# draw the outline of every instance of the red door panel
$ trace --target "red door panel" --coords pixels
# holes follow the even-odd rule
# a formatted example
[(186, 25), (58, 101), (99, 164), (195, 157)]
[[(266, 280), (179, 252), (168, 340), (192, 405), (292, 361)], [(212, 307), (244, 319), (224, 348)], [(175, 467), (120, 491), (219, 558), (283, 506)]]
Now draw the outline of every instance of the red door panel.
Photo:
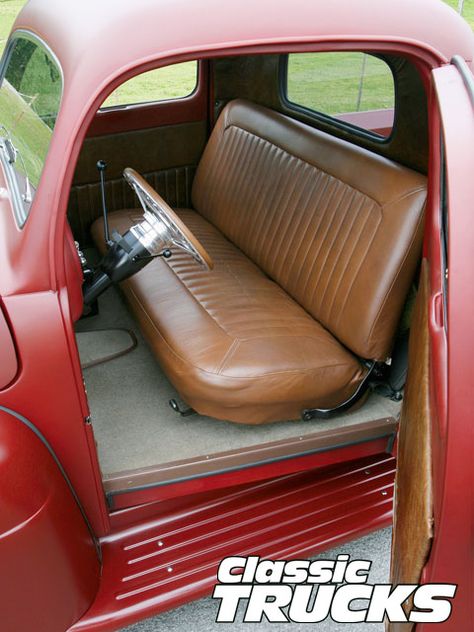
[[(474, 226), (473, 211), (474, 189), (473, 151), (474, 143), (474, 82), (471, 72), (462, 60), (454, 60), (453, 64), (435, 69), (432, 74), (434, 91), (431, 112), (431, 153), (430, 190), (431, 200), (426, 228), (425, 256), (429, 263), (429, 294), (426, 303), (429, 366), (428, 375), (429, 390), (427, 443), (431, 444), (431, 471), (430, 490), (425, 490), (425, 496), (432, 490), (432, 541), (421, 577), (422, 583), (448, 583), (457, 585), (457, 591), (452, 603), (452, 614), (443, 624), (418, 624), (416, 632), (448, 632), (474, 630), (473, 595), (473, 526), (474, 506), (473, 483), (473, 448), (474, 428), (473, 379), (474, 337), (472, 323), (474, 311), (474, 285), (472, 275), (472, 254), (474, 250)], [(401, 498), (409, 485), (409, 477), (400, 458), (397, 476)], [(412, 535), (417, 532), (416, 514), (412, 511), (412, 517), (406, 520), (406, 527)], [(395, 563), (403, 557), (395, 538), (392, 559)], [(409, 425), (418, 422), (415, 415), (405, 420)], [(395, 525), (400, 517), (397, 505), (395, 515)], [(410, 384), (410, 367), (407, 388)]]
[(64, 632), (86, 611), (93, 600), (98, 587), (100, 567), (94, 543), (83, 516), (67, 482), (47, 446), (25, 419), (0, 407), (0, 528), (0, 627), (3, 632), (17, 632), (31, 630), (38, 632)]
[[(473, 202), (474, 198), (473, 158), (474, 136), (474, 104), (473, 77), (466, 64), (461, 61), (459, 69), (454, 64), (433, 70), (433, 78), (440, 114), (444, 147), (445, 184), (444, 188), (445, 208), (447, 215), (447, 255), (446, 284), (444, 293), (446, 322), (444, 327), (448, 342), (445, 368), (447, 373), (446, 392), (446, 413), (434, 417), (432, 429), (434, 492), (434, 514), (435, 536), (430, 558), (424, 572), (424, 581), (454, 583), (458, 585), (451, 617), (443, 626), (443, 630), (474, 630), (473, 595), (473, 450), (474, 426), (473, 379), (474, 337), (472, 325), (474, 310), (474, 287), (472, 275), (472, 255), (474, 248)], [(438, 357), (433, 355), (432, 364), (434, 377), (439, 379)], [(433, 625), (418, 626), (422, 632), (439, 630), (439, 626)], [(433, 337), (437, 335), (441, 326), (433, 321), (431, 328)]]

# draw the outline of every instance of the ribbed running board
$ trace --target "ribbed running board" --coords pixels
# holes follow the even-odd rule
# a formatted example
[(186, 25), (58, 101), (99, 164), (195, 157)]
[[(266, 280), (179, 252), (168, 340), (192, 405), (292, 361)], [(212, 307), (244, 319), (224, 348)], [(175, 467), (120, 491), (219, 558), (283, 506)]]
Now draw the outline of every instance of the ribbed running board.
[(231, 555), (258, 555), (275, 559), (306, 557), (390, 524), (392, 516), (392, 502), (395, 466), (395, 459), (385, 454), (334, 467), (291, 475), (230, 490), (204, 504), (197, 504), (107, 537), (102, 541), (103, 557), (103, 574), (98, 595), (92, 607), (71, 630), (112, 630), (211, 593), (216, 581), (216, 569), (222, 558)]

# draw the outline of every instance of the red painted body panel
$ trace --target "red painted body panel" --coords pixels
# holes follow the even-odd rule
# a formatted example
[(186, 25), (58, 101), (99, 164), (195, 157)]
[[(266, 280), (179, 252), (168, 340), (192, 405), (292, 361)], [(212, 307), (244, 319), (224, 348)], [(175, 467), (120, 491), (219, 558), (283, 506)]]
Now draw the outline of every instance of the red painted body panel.
[(17, 356), (11, 331), (0, 304), (0, 348), (1, 352), (0, 373), (0, 390), (6, 388), (14, 379), (19, 369)]
[[(205, 479), (180, 491), (206, 494), (200, 509), (194, 497), (183, 510), (182, 499), (116, 513), (109, 522), (92, 430), (85, 420), (89, 413), (73, 329), (79, 308), (79, 276), (69, 238), (65, 238), (67, 201), (77, 158), (88, 128), (91, 134), (113, 133), (129, 125), (136, 128), (164, 121), (179, 122), (201, 114), (201, 95), (174, 110), (176, 103), (137, 109), (130, 113), (111, 112), (95, 117), (98, 106), (118, 84), (137, 73), (176, 61), (240, 53), (351, 49), (400, 52), (414, 58), (427, 87), (431, 69), (444, 65), (453, 54), (460, 54), (472, 65), (474, 42), (471, 31), (445, 5), (425, 0), (374, 3), (370, 0), (302, 0), (297, 7), (285, 0), (227, 3), (217, 0), (168, 2), (116, 0), (113, 8), (96, 0), (67, 3), (62, 0), (31, 0), (19, 17), (15, 27), (29, 29), (43, 37), (60, 59), (65, 81), (62, 105), (42, 178), (27, 223), (21, 231), (15, 223), (8, 195), (0, 195), (0, 294), (16, 345), (19, 370), (0, 395), (0, 404), (14, 408), (33, 421), (50, 442), (66, 470), (97, 535), (103, 536), (104, 575), (94, 606), (74, 629), (112, 629), (208, 592), (218, 559), (235, 548), (238, 539), (230, 537), (203, 564), (203, 550), (192, 549), (191, 537), (207, 533), (194, 526), (193, 512), (207, 512), (212, 522), (227, 532), (232, 526), (232, 504), (240, 492), (258, 506), (263, 532), (248, 530), (249, 546), (268, 555), (304, 555), (389, 523), (392, 461), (380, 456), (380, 476), (361, 475), (361, 464), (339, 466), (355, 477), (353, 486), (342, 485), (338, 474), (310, 472), (263, 483), (250, 483), (245, 469), (224, 483), (246, 485), (238, 492), (211, 491), (217, 479)], [(446, 374), (448, 352), (446, 336), (434, 317), (431, 322), (432, 373), (436, 387), (433, 400), (439, 429), (435, 437), (436, 485), (437, 536), (425, 577), (441, 579), (460, 577), (468, 588), (468, 551), (472, 489), (472, 456), (467, 428), (472, 428), (472, 341), (470, 317), (474, 309), (468, 253), (472, 252), (472, 175), (465, 171), (473, 161), (465, 147), (453, 160), (454, 149), (466, 146), (466, 131), (461, 128), (469, 112), (465, 102), (452, 102), (445, 116), (454, 117), (447, 139), (451, 212), (457, 214), (450, 230), (449, 385)], [(166, 522), (169, 536), (177, 539), (176, 526), (184, 525), (188, 540), (175, 541), (173, 553), (162, 551), (163, 564), (181, 559), (188, 550), (194, 562), (163, 580), (163, 568), (141, 567), (147, 577), (157, 573), (157, 586), (143, 591), (139, 578), (130, 579), (137, 593), (117, 599), (117, 593), (131, 561), (125, 546), (161, 536)], [(424, 250), (430, 260), (433, 293), (440, 292), (442, 276), (439, 248), (438, 195), (437, 106), (430, 98), (431, 144), (430, 185), (428, 211), (433, 219)], [(296, 511), (290, 532), (275, 521), (279, 500), (291, 484), (291, 494), (302, 494), (299, 506), (290, 499), (286, 507)], [(457, 627), (444, 628), (461, 630), (470, 615), (467, 588), (462, 588)], [(308, 483), (325, 480), (338, 500), (328, 505), (330, 497)], [(253, 479), (281, 475), (281, 467), (266, 472), (263, 468), (254, 468)], [(322, 520), (317, 506), (307, 507), (310, 499), (318, 502), (335, 521)], [(25, 591), (11, 596), (12, 607), (22, 611)], [(63, 528), (79, 533), (81, 522), (64, 518)], [(351, 459), (367, 454), (363, 444), (344, 456)], [(90, 576), (81, 608), (96, 585)], [(29, 535), (25, 547), (33, 550), (39, 539)], [(367, 485), (365, 502), (359, 502), (359, 485)], [(0, 190), (7, 188), (0, 168)], [(152, 522), (149, 510), (161, 515)], [(127, 532), (118, 530), (137, 521)], [(389, 492), (379, 504), (381, 490)], [(7, 374), (13, 373), (12, 355)]]
[(394, 118), (394, 111), (392, 107), (391, 109), (372, 110), (356, 112), (351, 112), (338, 115), (337, 118), (345, 122), (374, 132), (384, 137), (389, 137), (392, 131)]
[[(468, 94), (460, 74), (453, 65), (435, 70), (433, 76), (439, 102), (445, 145), (449, 228), (448, 259), (449, 272), (447, 298), (448, 363), (441, 363), (436, 356), (431, 367), (438, 385), (442, 380), (441, 368), (446, 366), (445, 409), (441, 405), (434, 410), (432, 434), (433, 452), (435, 537), (430, 558), (424, 572), (423, 580), (427, 582), (450, 582), (458, 585), (452, 615), (442, 628), (447, 631), (474, 630), (474, 557), (473, 553), (474, 513), (474, 468), (473, 464), (474, 432), (473, 420), (474, 412), (472, 393), (473, 377), (474, 339), (472, 335), (472, 320), (474, 297), (471, 262), (467, 254), (474, 252), (474, 224), (472, 220), (472, 205), (474, 198), (473, 165), (474, 129), (474, 103)], [(419, 625), (420, 632), (435, 632), (439, 625)], [(440, 324), (433, 319), (430, 333), (434, 336), (439, 335)]]
[[(0, 558), (1, 632), (25, 632), (30, 629), (39, 632), (63, 632), (87, 610), (97, 590), (100, 568), (93, 540), (70, 489), (48, 450), (35, 433), (17, 418), (0, 409)], [(20, 607), (19, 595), (28, 595), (27, 607)]]
[(275, 559), (288, 559), (308, 556), (390, 524), (392, 513), (392, 500), (395, 459), (388, 455), (379, 455), (328, 469), (284, 476), (262, 483), (255, 483), (231, 489), (201, 503), (191, 498), (189, 503), (178, 510), (163, 511), (159, 518), (133, 526), (103, 539), (104, 571), (99, 592), (92, 607), (71, 630), (112, 630), (210, 593), (216, 582), (216, 569), (223, 557), (230, 555), (258, 555)]
[[(42, 433), (53, 447), (59, 459), (64, 466), (98, 535), (108, 531), (108, 519), (91, 428), (85, 421), (88, 411), (75, 339), (68, 339), (61, 309), (69, 318), (67, 296), (63, 293), (64, 303), (60, 303), (62, 296), (52, 292), (44, 292), (5, 297), (4, 306), (14, 327), (18, 353), (21, 363), (21, 369), (12, 385), (0, 392), (0, 405), (15, 410), (30, 420)], [(68, 327), (72, 332), (72, 323)]]
[(65, 242), (64, 246), (65, 264), (66, 279), (70, 312), (72, 321), (75, 322), (81, 317), (83, 310), (83, 296), (82, 292), (83, 276), (82, 267), (79, 259), (71, 229), (67, 223), (65, 230)]

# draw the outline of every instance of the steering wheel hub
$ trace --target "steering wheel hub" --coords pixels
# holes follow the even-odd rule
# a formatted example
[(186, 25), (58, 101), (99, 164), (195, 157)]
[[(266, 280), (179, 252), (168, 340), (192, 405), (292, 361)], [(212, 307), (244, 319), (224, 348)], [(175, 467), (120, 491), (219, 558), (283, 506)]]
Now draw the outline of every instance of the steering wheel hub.
[(149, 252), (150, 256), (157, 256), (165, 249), (173, 245), (170, 237), (169, 232), (165, 224), (153, 213), (149, 211), (145, 211), (141, 222), (131, 227), (130, 232), (138, 239), (145, 249)]

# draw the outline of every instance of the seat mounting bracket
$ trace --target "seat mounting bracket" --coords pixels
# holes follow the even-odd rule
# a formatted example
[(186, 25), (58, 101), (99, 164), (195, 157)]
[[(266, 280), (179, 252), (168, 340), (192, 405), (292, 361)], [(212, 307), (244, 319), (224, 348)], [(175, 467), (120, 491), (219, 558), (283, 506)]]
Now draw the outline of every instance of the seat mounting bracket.
[(173, 411), (177, 413), (182, 417), (192, 416), (190, 415), (197, 414), (195, 410), (191, 408), (188, 408), (182, 409), (176, 400), (176, 399), (172, 398), (168, 402)]
[(329, 419), (345, 412), (352, 408), (361, 398), (365, 394), (377, 372), (377, 367), (378, 363), (375, 361), (364, 361), (364, 364), (368, 367), (368, 371), (366, 375), (359, 385), (354, 394), (341, 404), (333, 408), (323, 409), (314, 408), (312, 409), (304, 409), (301, 414), (301, 419), (305, 421), (309, 421), (313, 419)]

